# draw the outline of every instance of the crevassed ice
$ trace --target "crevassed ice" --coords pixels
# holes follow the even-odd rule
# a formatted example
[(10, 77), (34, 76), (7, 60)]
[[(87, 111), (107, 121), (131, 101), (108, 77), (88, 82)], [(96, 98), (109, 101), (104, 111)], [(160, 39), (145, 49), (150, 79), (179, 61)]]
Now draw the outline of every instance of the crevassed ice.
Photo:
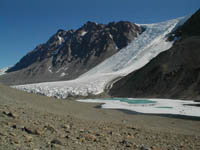
[(42, 94), (47, 96), (51, 96), (59, 98), (66, 98), (69, 96), (74, 96), (78, 95), (82, 96), (86, 96), (90, 94), (95, 94), (93, 95), (99, 94), (103, 92), (107, 84), (114, 79), (120, 76), (124, 76), (133, 71), (142, 67), (149, 62), (149, 61), (160, 53), (170, 48), (173, 44), (173, 42), (166, 41), (166, 36), (172, 31), (185, 22), (189, 17), (184, 17), (175, 19), (164, 22), (152, 24), (146, 24), (142, 25), (146, 30), (134, 40), (126, 47), (121, 50), (117, 53), (89, 71), (82, 75), (78, 78), (74, 80), (67, 81), (51, 82), (14, 86), (15, 88), (23, 90), (29, 92)]

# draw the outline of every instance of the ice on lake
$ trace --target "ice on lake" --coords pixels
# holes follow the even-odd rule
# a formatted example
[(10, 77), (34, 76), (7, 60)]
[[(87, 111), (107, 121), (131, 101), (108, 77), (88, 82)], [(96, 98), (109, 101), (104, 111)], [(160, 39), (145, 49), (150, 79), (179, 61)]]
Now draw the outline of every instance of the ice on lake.
[(125, 98), (106, 98), (104, 99), (81, 99), (77, 101), (81, 102), (100, 103), (104, 103), (100, 106), (104, 109), (121, 109), (133, 111), (141, 113), (150, 114), (171, 114), (178, 115), (193, 116), (200, 117), (200, 107), (194, 106), (200, 104), (200, 102), (188, 101), (182, 100), (162, 99), (145, 99)]

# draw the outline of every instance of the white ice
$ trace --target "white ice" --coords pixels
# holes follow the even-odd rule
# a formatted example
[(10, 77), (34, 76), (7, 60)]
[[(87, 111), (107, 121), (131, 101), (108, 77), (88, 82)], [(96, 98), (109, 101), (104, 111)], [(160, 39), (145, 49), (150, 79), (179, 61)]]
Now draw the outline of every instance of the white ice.
[[(200, 102), (188, 101), (179, 100), (163, 99), (147, 99), (149, 100), (157, 102), (154, 104), (129, 104), (125, 102), (121, 102), (118, 100), (110, 100), (92, 99), (87, 99), (85, 100), (77, 100), (80, 102), (100, 103), (103, 103), (101, 107), (105, 109), (122, 109), (129, 110), (141, 113), (152, 114), (171, 114), (178, 115), (193, 116), (200, 117), (200, 114), (199, 107), (194, 106), (190, 106), (187, 104), (200, 104)], [(139, 99), (132, 99), (135, 100), (141, 100)]]

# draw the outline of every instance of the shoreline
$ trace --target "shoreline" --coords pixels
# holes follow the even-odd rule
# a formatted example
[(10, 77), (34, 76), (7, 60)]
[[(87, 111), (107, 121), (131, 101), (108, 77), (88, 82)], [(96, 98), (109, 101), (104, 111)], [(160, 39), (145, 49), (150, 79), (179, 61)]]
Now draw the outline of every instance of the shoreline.
[[(167, 114), (152, 114), (142, 113), (130, 110), (124, 109), (116, 109), (112, 108), (114, 109), (107, 108), (108, 111), (109, 110), (115, 110), (120, 111), (126, 114), (131, 115), (139, 115), (154, 116), (167, 117), (169, 118), (182, 119), (196, 121), (200, 121), (200, 117), (192, 116), (183, 115)], [(105, 110), (107, 110), (105, 109), (101, 107), (104, 103), (99, 103), (101, 104), (97, 104), (94, 108)], [(85, 103), (87, 103), (86, 101)]]
[[(87, 99), (79, 99), (75, 101), (86, 103), (99, 103), (99, 106), (96, 106), (96, 108), (108, 109), (125, 110), (123, 111), (129, 114), (135, 114), (154, 115), (167, 117), (174, 118), (180, 118), (190, 120), (200, 120), (200, 116), (199, 109), (200, 103), (195, 101), (172, 100), (170, 99), (144, 99), (144, 97), (140, 103), (140, 99), (134, 98), (116, 98), (110, 99), (109, 97), (108, 101), (105, 97), (104, 99), (100, 98), (101, 99), (96, 98), (94, 99), (91, 98)], [(154, 102), (152, 106), (151, 101)], [(126, 100), (129, 99), (129, 101)]]

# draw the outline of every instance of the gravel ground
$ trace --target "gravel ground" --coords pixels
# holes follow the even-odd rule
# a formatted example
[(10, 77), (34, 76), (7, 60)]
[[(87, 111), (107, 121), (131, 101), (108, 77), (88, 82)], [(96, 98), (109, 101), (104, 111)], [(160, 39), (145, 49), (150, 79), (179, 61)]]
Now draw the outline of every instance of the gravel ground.
[(143, 115), (137, 114), (130, 114), (122, 111), (112, 110), (104, 110), (95, 108), (96, 104), (81, 103), (69, 100), (58, 100), (37, 95), (26, 93), (0, 85), (0, 150), (52, 150), (56, 149), (65, 150), (79, 149), (84, 150), (123, 150), (121, 149), (141, 150), (200, 150), (200, 121), (191, 119), (171, 118), (164, 116)]

